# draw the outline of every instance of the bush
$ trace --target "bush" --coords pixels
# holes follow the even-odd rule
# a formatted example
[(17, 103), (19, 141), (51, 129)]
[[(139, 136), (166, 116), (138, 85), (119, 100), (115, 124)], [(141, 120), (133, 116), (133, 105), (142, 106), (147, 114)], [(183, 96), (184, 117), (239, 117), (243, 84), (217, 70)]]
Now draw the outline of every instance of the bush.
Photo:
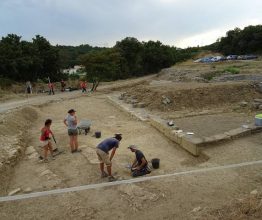
[(1, 88), (5, 89), (12, 86), (13, 82), (12, 80), (6, 78), (0, 77), (0, 88)]
[(240, 71), (240, 69), (232, 66), (233, 67), (228, 67), (223, 70), (224, 74), (226, 72), (228, 72), (232, 74), (238, 74)]
[(213, 71), (215, 72), (208, 72), (201, 75), (204, 79), (209, 81), (213, 79), (213, 78), (221, 75), (221, 72), (217, 71)]
[(77, 80), (81, 77), (77, 74), (70, 74), (69, 77), (70, 80)]

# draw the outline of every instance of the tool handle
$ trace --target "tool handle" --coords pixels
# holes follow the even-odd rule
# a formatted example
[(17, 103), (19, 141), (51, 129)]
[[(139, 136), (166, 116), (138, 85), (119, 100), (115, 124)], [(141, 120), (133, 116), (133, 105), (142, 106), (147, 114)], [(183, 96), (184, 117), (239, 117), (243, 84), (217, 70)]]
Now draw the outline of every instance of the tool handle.
[(55, 143), (57, 143), (55, 138), (56, 137), (52, 136)]

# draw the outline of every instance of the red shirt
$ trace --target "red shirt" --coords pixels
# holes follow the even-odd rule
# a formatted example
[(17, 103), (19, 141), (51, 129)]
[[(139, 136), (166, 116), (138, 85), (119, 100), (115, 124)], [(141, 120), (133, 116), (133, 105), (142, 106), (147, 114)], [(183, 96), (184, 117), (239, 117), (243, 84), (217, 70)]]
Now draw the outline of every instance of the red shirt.
[(50, 134), (53, 135), (52, 131), (48, 128), (44, 127), (41, 129), (41, 133), (40, 140), (43, 141), (48, 140), (50, 136)]
[(53, 83), (49, 83), (48, 86), (50, 89), (53, 88), (54, 88), (54, 84)]
[(86, 82), (82, 82), (81, 84), (81, 88), (86, 88), (87, 87), (87, 83)]

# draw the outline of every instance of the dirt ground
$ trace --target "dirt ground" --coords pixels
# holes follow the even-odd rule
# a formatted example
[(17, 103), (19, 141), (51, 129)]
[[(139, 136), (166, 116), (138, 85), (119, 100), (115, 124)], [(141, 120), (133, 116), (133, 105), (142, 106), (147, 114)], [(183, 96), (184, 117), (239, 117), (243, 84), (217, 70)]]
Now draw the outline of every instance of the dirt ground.
[[(245, 100), (249, 101), (260, 96), (246, 83), (239, 83), (219, 84), (219, 88), (227, 87), (221, 92), (209, 95), (211, 91), (219, 91), (216, 85), (192, 82), (196, 87), (192, 89), (191, 85), (183, 82), (176, 87), (176, 92), (183, 93), (184, 89), (189, 89), (193, 92), (200, 87), (206, 97), (203, 102), (207, 103), (213, 97), (224, 97), (213, 101), (211, 105), (203, 105), (193, 113), (206, 111), (206, 114), (189, 116), (192, 112), (189, 108), (190, 102), (177, 102), (178, 110), (161, 105), (161, 96), (172, 90), (172, 86), (167, 87), (164, 77), (159, 80), (152, 76), (143, 78), (103, 85), (102, 89), (96, 93), (82, 95), (78, 92), (61, 94), (51, 98), (45, 96), (33, 97), (25, 102), (18, 103), (12, 102), (1, 104), (0, 109), (3, 113), (0, 119), (0, 141), (5, 144), (1, 150), (0, 162), (11, 166), (5, 172), (5, 176), (1, 175), (1, 185), (0, 196), (6, 196), (12, 190), (20, 188), (19, 194), (108, 182), (106, 178), (101, 180), (95, 148), (100, 141), (119, 132), (123, 134), (123, 139), (113, 161), (113, 173), (120, 181), (131, 179), (129, 171), (126, 167), (133, 159), (135, 155), (126, 148), (131, 144), (136, 144), (142, 150), (149, 162), (152, 158), (160, 158), (160, 168), (152, 171), (148, 177), (185, 171), (189, 171), (253, 161), (262, 161), (262, 137), (261, 133), (202, 149), (202, 154), (198, 157), (194, 157), (161, 134), (147, 123), (134, 119), (118, 109), (108, 101), (107, 95), (115, 91), (128, 92), (140, 91), (142, 102), (147, 90), (153, 107), (147, 106), (144, 110), (161, 115), (165, 118), (174, 118), (176, 124), (183, 129), (195, 132), (202, 136), (223, 132), (228, 129), (232, 129), (246, 123), (252, 122), (255, 112), (244, 108), (237, 112), (231, 110), (237, 102)], [(205, 170), (200, 172), (149, 180), (142, 182), (60, 194), (9, 202), (0, 202), (0, 219), (180, 219), (244, 219), (262, 219), (262, 163), (247, 166), (235, 167), (209, 171)], [(69, 149), (67, 132), (63, 122), (66, 113), (69, 108), (75, 108), (79, 120), (90, 119), (92, 123), (90, 132), (86, 135), (82, 134), (78, 136), (81, 153), (72, 154)], [(39, 145), (39, 132), (46, 118), (53, 118), (52, 130), (55, 134), (58, 148), (64, 151), (55, 160), (44, 163), (39, 162), (38, 157), (41, 152)], [(20, 145), (22, 153), (9, 163), (5, 159), (10, 151), (17, 150)], [(103, 138), (98, 139), (94, 137), (94, 131), (101, 131)], [(241, 91), (245, 91), (232, 101), (237, 91)], [(231, 98), (231, 102), (224, 101), (229, 94)], [(192, 102), (192, 110), (198, 102)], [(160, 101), (155, 101), (154, 97), (160, 97)], [(27, 150), (23, 153), (26, 146)]]

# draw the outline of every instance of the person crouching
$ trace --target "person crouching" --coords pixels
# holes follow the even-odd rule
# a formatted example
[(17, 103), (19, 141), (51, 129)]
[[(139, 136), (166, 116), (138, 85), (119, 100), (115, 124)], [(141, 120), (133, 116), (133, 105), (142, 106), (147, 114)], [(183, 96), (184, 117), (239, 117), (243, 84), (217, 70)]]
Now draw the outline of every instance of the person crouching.
[(132, 153), (133, 152), (135, 153), (135, 157), (136, 157), (131, 167), (131, 175), (134, 177), (142, 176), (147, 174), (151, 173), (151, 172), (148, 166), (148, 163), (142, 151), (138, 150), (136, 145), (131, 145), (127, 148), (130, 149)]

